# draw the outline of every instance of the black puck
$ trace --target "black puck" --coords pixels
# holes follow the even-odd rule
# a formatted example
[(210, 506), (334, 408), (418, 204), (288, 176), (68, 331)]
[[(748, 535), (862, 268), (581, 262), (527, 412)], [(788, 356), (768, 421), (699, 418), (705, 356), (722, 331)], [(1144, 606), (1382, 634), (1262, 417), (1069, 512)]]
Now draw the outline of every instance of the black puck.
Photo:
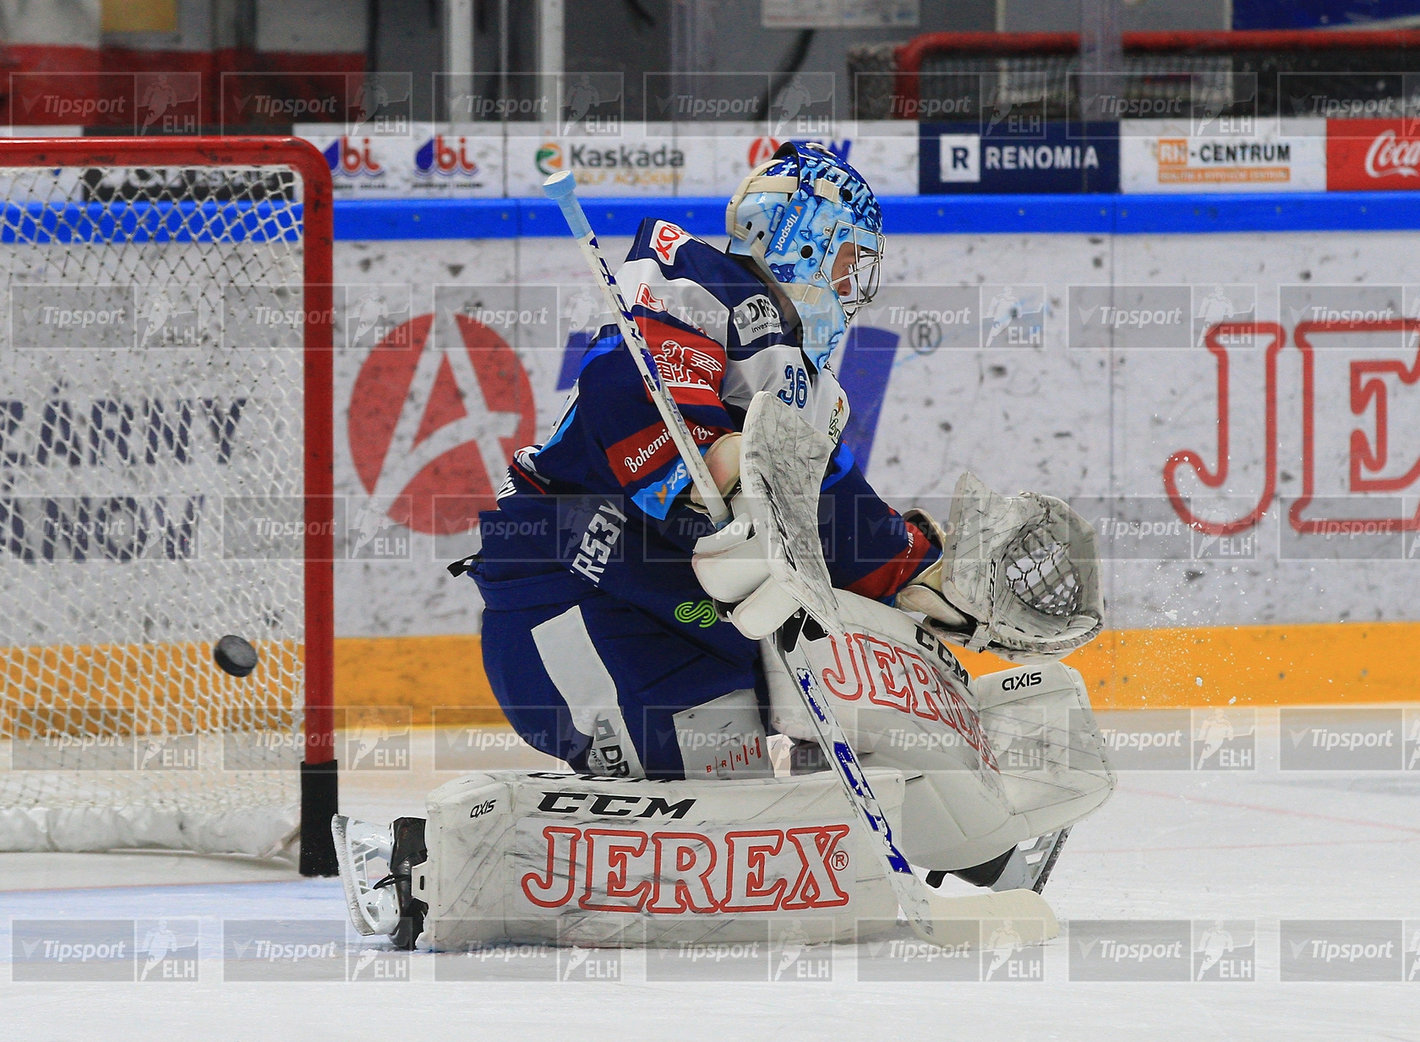
[(237, 677), (246, 677), (256, 668), (258, 657), (255, 648), (242, 637), (228, 634), (220, 638), (213, 650), (213, 658), (217, 665), (228, 674)]

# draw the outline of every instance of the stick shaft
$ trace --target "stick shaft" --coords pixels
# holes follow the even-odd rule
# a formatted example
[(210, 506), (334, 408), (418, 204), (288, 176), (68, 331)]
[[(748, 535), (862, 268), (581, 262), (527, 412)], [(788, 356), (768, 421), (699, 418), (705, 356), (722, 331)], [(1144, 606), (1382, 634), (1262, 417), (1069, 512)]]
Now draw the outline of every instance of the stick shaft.
[(583, 257), (602, 289), (607, 302), (615, 314), (624, 341), (695, 487), (699, 492), (713, 521), (718, 525), (729, 521), (730, 513), (688, 428), (684, 419), (663, 380), (651, 351), (602, 255), (594, 233), (575, 193), (575, 182), (570, 172), (563, 172), (552, 176), (544, 185), (544, 192), (559, 205)]

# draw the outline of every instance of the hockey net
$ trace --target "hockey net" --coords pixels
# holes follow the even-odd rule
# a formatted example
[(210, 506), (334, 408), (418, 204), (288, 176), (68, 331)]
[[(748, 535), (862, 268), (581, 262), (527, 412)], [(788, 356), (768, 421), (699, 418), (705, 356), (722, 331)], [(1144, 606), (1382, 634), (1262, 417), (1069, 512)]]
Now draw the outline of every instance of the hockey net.
[[(0, 140), (0, 272), (7, 315), (0, 328), (0, 666), (0, 850), (177, 849), (274, 857), (300, 849), (301, 869), (311, 875), (334, 871), (329, 829), (335, 782), (331, 700), (330, 280), (331, 218), (329, 170), (319, 152), (295, 139), (118, 139)], [(250, 639), (261, 657), (254, 673), (239, 679), (216, 668), (212, 645), (226, 632)]]
[(1051, 120), (1110, 120), (1122, 118), (1312, 117), (1331, 118), (1397, 118), (1415, 114), (1416, 75), (1420, 70), (1420, 31), (1412, 30), (1127, 32), (1121, 38), (1121, 63), (1106, 86), (1098, 75), (1082, 75), (1080, 39), (1077, 33), (929, 33), (900, 44), (865, 45), (849, 50), (849, 69), (855, 118), (973, 121), (1016, 111), (1034, 113)]

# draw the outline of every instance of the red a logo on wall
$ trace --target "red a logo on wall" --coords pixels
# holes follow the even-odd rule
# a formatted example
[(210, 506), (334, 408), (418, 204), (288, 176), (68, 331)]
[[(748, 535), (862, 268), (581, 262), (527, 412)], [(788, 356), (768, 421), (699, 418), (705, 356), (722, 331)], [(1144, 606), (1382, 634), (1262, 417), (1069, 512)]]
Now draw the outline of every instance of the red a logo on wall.
[(421, 315), (392, 330), (370, 354), (357, 377), (350, 401), (348, 439), (355, 470), (366, 492), (378, 503), (391, 503), (390, 519), (425, 534), (453, 534), (475, 528), (478, 510), (493, 508), (495, 493), (514, 449), (533, 442), (536, 422), (534, 400), (528, 377), (515, 352), (498, 334), (469, 315)]

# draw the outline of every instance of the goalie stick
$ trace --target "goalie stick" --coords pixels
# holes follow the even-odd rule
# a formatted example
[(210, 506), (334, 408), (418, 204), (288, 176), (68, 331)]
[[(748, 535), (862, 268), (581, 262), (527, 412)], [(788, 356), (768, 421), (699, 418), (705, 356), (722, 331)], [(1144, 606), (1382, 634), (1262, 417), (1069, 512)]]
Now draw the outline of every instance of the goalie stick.
[[(917, 876), (897, 846), (889, 824), (813, 670), (802, 643), (816, 631), (831, 632), (839, 629), (831, 585), (817, 538), (816, 515), (810, 507), (807, 528), (787, 514), (808, 502), (803, 490), (774, 489), (762, 480), (756, 486), (770, 517), (755, 520), (765, 524), (776, 552), (770, 552), (770, 570), (803, 607), (777, 632), (774, 642), (804, 701), (825, 754), (847, 798), (878, 847), (889, 882), (914, 934), (935, 945), (979, 947), (986, 932), (983, 920), (1012, 920), (1023, 943), (1038, 943), (1058, 935), (1058, 924), (1049, 906), (1039, 894), (1025, 889), (948, 898), (934, 892)], [(565, 170), (547, 179), (543, 191), (558, 204), (587, 264), (598, 281), (650, 395), (713, 522), (722, 526), (731, 515), (676, 405), (660, 377), (655, 360), (608, 267), (575, 192), (575, 178)], [(752, 401), (745, 427), (751, 428), (750, 416), (782, 422), (768, 410), (777, 406), (772, 395), (762, 392)], [(809, 451), (828, 440), (794, 414), (786, 417), (806, 429), (793, 432)], [(766, 467), (752, 468), (753, 477), (762, 479)], [(748, 468), (755, 453), (751, 446), (743, 461)], [(809, 533), (796, 541), (793, 532)], [(812, 500), (817, 503), (817, 479)]]
[(730, 520), (730, 513), (702, 458), (688, 427), (665, 386), (655, 360), (601, 252), (590, 224), (575, 194), (576, 182), (569, 169), (553, 175), (544, 182), (544, 193), (558, 205), (586, 262), (601, 286), (607, 303), (615, 314), (623, 339), (693, 483), (702, 496), (711, 520), (718, 526)]

